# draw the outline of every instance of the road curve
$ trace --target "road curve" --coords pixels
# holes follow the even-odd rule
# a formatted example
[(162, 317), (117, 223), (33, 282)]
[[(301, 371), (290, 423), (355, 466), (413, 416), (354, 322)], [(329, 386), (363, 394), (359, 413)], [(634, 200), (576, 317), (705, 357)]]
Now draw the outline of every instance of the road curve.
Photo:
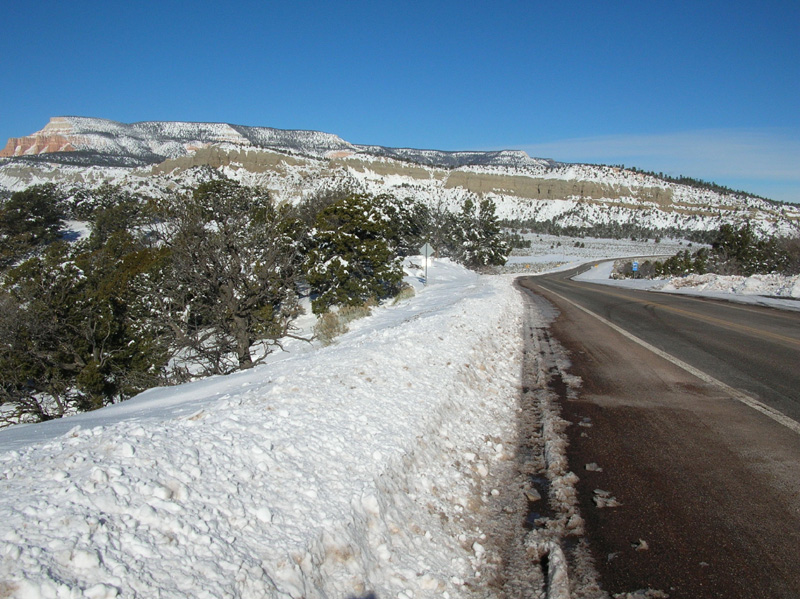
[(800, 424), (800, 312), (789, 311), (679, 295), (626, 289), (612, 286), (573, 281), (570, 277), (581, 269), (574, 269), (563, 273), (526, 279), (538, 289), (560, 295), (620, 326), (634, 335), (734, 388), (749, 394)]
[[(564, 346), (571, 360), (570, 372), (583, 380), (577, 397), (562, 398), (562, 416), (574, 425), (568, 428), (570, 468), (579, 476), (578, 490), (589, 542), (603, 588), (613, 594), (648, 588), (662, 590), (674, 598), (800, 597), (800, 570), (796, 564), (800, 539), (800, 316), (796, 313), (574, 282), (565, 274), (519, 278), (520, 285), (552, 302), (561, 313), (551, 326), (552, 335)], [(605, 508), (598, 490), (606, 491), (620, 505)]]

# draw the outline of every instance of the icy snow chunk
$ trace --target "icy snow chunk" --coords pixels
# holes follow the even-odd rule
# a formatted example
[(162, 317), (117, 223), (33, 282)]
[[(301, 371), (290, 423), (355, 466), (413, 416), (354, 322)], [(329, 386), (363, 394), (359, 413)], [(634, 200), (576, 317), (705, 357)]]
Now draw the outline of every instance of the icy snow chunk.
[(612, 595), (614, 599), (668, 599), (670, 595), (665, 592), (659, 590), (649, 589), (644, 589), (633, 592), (625, 592)]
[(598, 508), (611, 508), (620, 506), (621, 504), (616, 498), (612, 496), (611, 492), (599, 489), (595, 489), (593, 499), (594, 502)]
[(475, 555), (477, 559), (481, 559), (485, 552), (486, 551), (483, 545), (476, 541), (476, 542), (473, 543), (472, 548)]
[(97, 483), (107, 483), (109, 479), (107, 472), (101, 468), (97, 467), (92, 469), (90, 477), (91, 480)]
[(270, 523), (273, 519), (273, 515), (270, 509), (266, 507), (261, 507), (256, 510), (255, 515), (261, 522), (266, 523)]
[(527, 500), (528, 501), (533, 503), (541, 500), (541, 496), (539, 492), (534, 488), (529, 489), (531, 490), (526, 490), (524, 493)]
[(97, 584), (84, 591), (84, 596), (88, 599), (113, 599), (118, 596), (119, 592), (116, 588), (103, 584)]
[(380, 514), (380, 505), (378, 500), (375, 495), (370, 494), (362, 497), (361, 502), (362, 506), (368, 515), (377, 516)]
[(124, 442), (118, 446), (117, 451), (118, 455), (128, 458), (133, 457), (135, 453), (135, 450), (132, 444)]
[(80, 569), (91, 569), (99, 567), (100, 563), (100, 560), (97, 554), (93, 552), (75, 549), (70, 557), (70, 562), (73, 567)]
[(418, 581), (421, 589), (427, 591), (434, 591), (440, 588), (441, 583), (438, 579), (434, 577), (429, 574), (424, 574)]
[(383, 561), (387, 562), (391, 560), (392, 556), (391, 552), (386, 544), (382, 543), (376, 548), (376, 552), (379, 558)]

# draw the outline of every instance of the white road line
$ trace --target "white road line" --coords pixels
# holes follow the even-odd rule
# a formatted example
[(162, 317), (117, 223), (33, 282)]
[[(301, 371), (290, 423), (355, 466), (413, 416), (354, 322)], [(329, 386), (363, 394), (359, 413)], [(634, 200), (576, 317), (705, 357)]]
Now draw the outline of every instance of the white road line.
[(782, 413), (766, 405), (749, 395), (732, 387), (704, 372), (648, 343), (608, 320), (552, 290), (547, 290), (551, 293), (584, 312), (592, 316), (634, 342), (681, 368), (698, 378), (720, 389), (734, 399), (763, 414), (800, 435), (800, 424)]

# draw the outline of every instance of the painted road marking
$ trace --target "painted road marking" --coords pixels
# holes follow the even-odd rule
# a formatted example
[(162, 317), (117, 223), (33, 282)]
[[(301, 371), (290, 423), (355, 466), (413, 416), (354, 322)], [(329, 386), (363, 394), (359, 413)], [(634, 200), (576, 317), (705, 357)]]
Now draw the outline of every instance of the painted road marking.
[(691, 311), (633, 297), (603, 290), (599, 293), (621, 299), (641, 304), (650, 304), (657, 308), (676, 313), (711, 324), (715, 324), (724, 328), (735, 329), (755, 336), (766, 337), (795, 346), (800, 347), (800, 340), (771, 332), (753, 328), (748, 326), (733, 322), (699, 314)]
[(800, 424), (782, 413), (761, 402), (749, 395), (732, 387), (704, 372), (650, 344), (601, 316), (554, 291), (550, 290), (551, 293), (610, 327), (630, 340), (688, 372), (698, 378), (718, 388), (736, 400), (763, 414), (800, 435)]

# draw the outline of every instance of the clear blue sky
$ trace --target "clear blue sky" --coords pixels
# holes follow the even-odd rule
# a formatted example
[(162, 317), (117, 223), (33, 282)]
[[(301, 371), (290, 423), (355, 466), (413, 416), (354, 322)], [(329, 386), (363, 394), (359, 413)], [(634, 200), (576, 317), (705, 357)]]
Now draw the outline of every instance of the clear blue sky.
[(147, 120), (204, 121), (326, 131), (355, 143), (450, 150), (520, 148), (533, 155), (573, 162), (622, 163), (652, 170), (699, 177), (777, 199), (800, 202), (800, 2), (796, 0), (657, 2), (647, 0), (480, 2), (281, 1), (219, 2), (166, 0), (129, 2), (41, 1), (0, 3), (0, 139), (29, 134), (43, 127), (50, 116), (71, 115), (101, 117), (129, 123)]

